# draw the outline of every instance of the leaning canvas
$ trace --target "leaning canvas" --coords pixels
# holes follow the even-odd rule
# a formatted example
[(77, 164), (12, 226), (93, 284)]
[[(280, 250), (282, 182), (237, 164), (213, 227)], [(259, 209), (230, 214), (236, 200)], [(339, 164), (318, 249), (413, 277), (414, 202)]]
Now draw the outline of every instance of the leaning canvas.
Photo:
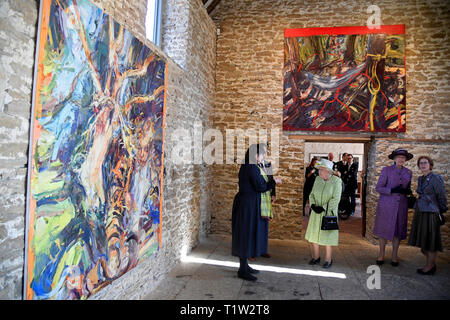
[(284, 56), (283, 130), (288, 131), (352, 131), (375, 132), (406, 132), (406, 80), (405, 57), (405, 25), (391, 25), (373, 29), (365, 27), (352, 27), (285, 29)]
[(116, 279), (159, 250), (161, 241), (161, 222), (164, 125), (167, 63), (104, 12), (87, 0), (42, 0), (41, 4), (35, 76), (29, 157), (27, 201), (26, 252), (24, 294), (26, 299), (85, 299)]

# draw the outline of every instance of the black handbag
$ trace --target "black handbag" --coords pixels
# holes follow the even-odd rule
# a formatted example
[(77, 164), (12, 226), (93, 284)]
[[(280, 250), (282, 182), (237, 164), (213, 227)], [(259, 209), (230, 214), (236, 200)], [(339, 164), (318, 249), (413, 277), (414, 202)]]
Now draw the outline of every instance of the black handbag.
[(326, 215), (328, 211), (328, 203), (327, 205), (327, 209), (325, 215), (322, 217), (321, 230), (339, 230), (338, 223), (338, 217), (334, 215), (328, 216)]

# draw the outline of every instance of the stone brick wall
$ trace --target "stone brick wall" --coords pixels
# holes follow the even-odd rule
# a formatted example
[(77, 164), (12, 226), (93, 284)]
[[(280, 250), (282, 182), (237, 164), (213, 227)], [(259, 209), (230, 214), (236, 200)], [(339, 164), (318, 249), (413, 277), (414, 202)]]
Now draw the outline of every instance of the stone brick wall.
[[(378, 195), (375, 191), (375, 186), (382, 167), (389, 164), (387, 156), (396, 146), (404, 146), (416, 154), (431, 154), (440, 163), (434, 170), (445, 178), (447, 191), (450, 192), (450, 177), (447, 171), (450, 133), (449, 129), (450, 67), (448, 60), (450, 49), (449, 41), (450, 13), (448, 1), (349, 1), (326, 1), (322, 0), (302, 1), (260, 0), (222, 0), (212, 14), (214, 20), (220, 31), (217, 43), (216, 95), (213, 117), (214, 127), (223, 130), (230, 128), (262, 128), (282, 130), (282, 77), (284, 28), (295, 28), (346, 26), (365, 26), (370, 15), (366, 11), (369, 5), (377, 5), (381, 10), (381, 24), (406, 24), (407, 102), (407, 133), (390, 135), (398, 141), (384, 139), (385, 134), (374, 134), (375, 141), (371, 146), (368, 165), (367, 238), (373, 241), (373, 222)], [(277, 189), (278, 199), (275, 208), (275, 219), (270, 225), (269, 237), (284, 239), (302, 239), (301, 215), (302, 191), (304, 180), (304, 140), (293, 139), (281, 133), (280, 140), (279, 175), (284, 183)], [(231, 231), (231, 210), (233, 198), (237, 190), (238, 165), (214, 166), (214, 178), (211, 232), (227, 233)], [(444, 247), (450, 248), (448, 224), (442, 228)], [(408, 165), (414, 172), (413, 188), (417, 185), (418, 170), (412, 161)], [(307, 135), (322, 136), (325, 142), (332, 133), (301, 133)], [(351, 137), (352, 134), (342, 133), (338, 135)], [(363, 134), (354, 135), (369, 137)]]
[[(177, 142), (172, 139), (174, 131), (180, 127), (191, 130), (195, 120), (208, 125), (214, 97), (214, 81), (216, 29), (214, 24), (199, 0), (166, 1), (163, 19), (163, 51), (145, 39), (145, 20), (147, 0), (132, 1), (104, 0), (95, 0), (94, 3), (110, 15), (138, 38), (168, 61), (166, 116), (165, 161), (161, 250), (154, 256), (145, 260), (135, 268), (94, 295), (91, 299), (138, 299), (149, 293), (179, 260), (182, 251), (188, 252), (198, 243), (199, 237), (207, 234), (209, 230), (209, 213), (210, 194), (208, 187), (210, 179), (210, 169), (202, 165), (178, 165), (173, 163), (171, 158), (172, 150)], [(23, 275), (27, 161), (30, 116), (31, 111), (33, 68), (36, 41), (39, 0), (6, 0), (0, 2), (0, 188), (0, 293), (0, 299), (21, 299)], [(168, 28), (177, 25), (177, 32), (164, 32), (164, 28)]]

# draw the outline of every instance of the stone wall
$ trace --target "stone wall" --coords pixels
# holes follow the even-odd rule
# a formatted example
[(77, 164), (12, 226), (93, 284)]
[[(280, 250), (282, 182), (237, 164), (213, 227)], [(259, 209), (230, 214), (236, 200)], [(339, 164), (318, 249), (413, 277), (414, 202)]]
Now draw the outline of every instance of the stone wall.
[[(435, 172), (443, 175), (448, 193), (450, 190), (450, 182), (447, 170), (450, 133), (449, 129), (450, 65), (447, 58), (450, 53), (449, 37), (450, 13), (448, 1), (353, 1), (348, 0), (338, 1), (222, 0), (212, 14), (214, 20), (220, 31), (217, 42), (216, 94), (213, 118), (214, 127), (223, 130), (229, 128), (282, 130), (283, 45), (285, 28), (329, 27), (340, 26), (365, 26), (370, 15), (366, 11), (369, 5), (377, 5), (381, 10), (381, 25), (406, 24), (407, 101), (407, 133), (388, 135), (397, 140), (383, 138), (387, 134), (375, 134), (369, 153), (368, 197), (367, 202), (367, 238), (373, 240), (373, 222), (378, 195), (375, 191), (375, 186), (382, 167), (389, 164), (387, 156), (397, 146), (406, 147), (415, 154), (431, 154), (440, 164), (435, 166)], [(305, 140), (294, 139), (280, 133), (279, 175), (283, 180), (283, 184), (277, 188), (277, 203), (274, 207), (275, 219), (270, 225), (269, 237), (284, 239), (302, 239), (301, 217), (302, 189), (304, 181), (304, 150)], [(231, 233), (231, 210), (233, 198), (237, 190), (238, 165), (214, 166), (213, 172), (215, 178), (211, 230), (218, 233)], [(450, 248), (448, 224), (442, 228), (445, 247)], [(418, 171), (413, 160), (407, 166), (414, 170), (413, 187), (417, 185)], [(321, 136), (326, 143), (328, 137), (333, 133), (300, 133), (306, 136)], [(338, 134), (347, 138), (356, 136), (370, 138), (368, 134)]]
[[(163, 51), (145, 39), (145, 20), (147, 0), (132, 1), (104, 0), (94, 0), (95, 4), (100, 7), (168, 62), (166, 112), (164, 190), (162, 224), (162, 242), (160, 251), (117, 280), (94, 295), (91, 299), (137, 299), (149, 293), (179, 260), (182, 251), (187, 252), (198, 243), (199, 237), (207, 234), (209, 229), (209, 191), (210, 171), (205, 165), (178, 165), (173, 163), (171, 157), (173, 147), (177, 142), (172, 139), (173, 133), (180, 126), (191, 130), (195, 120), (208, 125), (214, 97), (214, 79), (216, 30), (214, 24), (199, 0), (166, 1), (163, 18), (163, 29), (179, 26), (177, 33), (163, 32)], [(0, 2), (0, 188), (0, 293), (0, 299), (20, 299), (22, 294), (24, 247), (27, 159), (32, 95), (34, 58), (35, 54), (39, 0), (6, 0)]]

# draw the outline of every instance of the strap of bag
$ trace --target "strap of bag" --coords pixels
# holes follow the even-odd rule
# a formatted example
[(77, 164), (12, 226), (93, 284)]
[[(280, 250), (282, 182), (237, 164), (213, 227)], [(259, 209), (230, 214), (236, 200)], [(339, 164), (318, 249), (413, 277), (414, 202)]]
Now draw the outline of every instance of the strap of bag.
[[(329, 203), (327, 203), (327, 206), (325, 216), (328, 216), (328, 207)], [(332, 212), (331, 216), (337, 216), (337, 213), (336, 215), (334, 214), (332, 214), (334, 213)]]

